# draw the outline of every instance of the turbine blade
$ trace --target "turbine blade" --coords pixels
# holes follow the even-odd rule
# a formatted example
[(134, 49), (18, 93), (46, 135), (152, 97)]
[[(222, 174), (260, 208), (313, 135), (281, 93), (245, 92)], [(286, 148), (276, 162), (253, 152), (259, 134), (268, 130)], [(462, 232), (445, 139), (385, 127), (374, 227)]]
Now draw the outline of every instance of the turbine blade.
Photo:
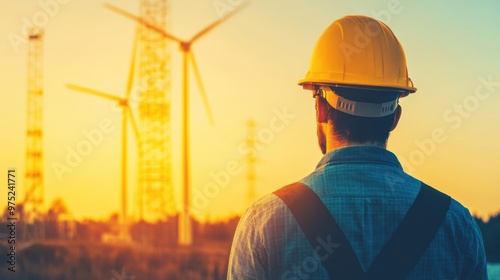
[(209, 120), (211, 125), (214, 126), (214, 119), (208, 100), (207, 96), (201, 77), (194, 55), (192, 52), (188, 52), (189, 56), (191, 59), (191, 61), (198, 86), (200, 90), (200, 94), (202, 98)]
[(185, 42), (184, 41), (168, 33), (161, 28), (147, 22), (141, 18), (134, 15), (114, 6), (110, 4), (104, 3), (105, 7), (113, 11), (137, 22), (150, 29), (155, 31), (159, 33), (163, 36), (177, 42), (181, 43)]
[(220, 18), (221, 19), (217, 20), (202, 30), (192, 37), (189, 41), (190, 44), (195, 41), (223, 22), (237, 13), (247, 6), (251, 2), (248, 0), (234, 9), (234, 10)]
[(122, 98), (106, 93), (92, 89), (75, 85), (71, 84), (67, 84), (66, 87), (72, 90), (78, 91), (89, 94), (98, 96), (104, 98), (116, 101), (122, 102), (123, 100)]
[(131, 93), (132, 88), (134, 79), (135, 71), (136, 60), (137, 50), (139, 31), (138, 27), (137, 29), (134, 36), (134, 40), (132, 52), (132, 56), (130, 64), (129, 74), (127, 82), (126, 97), (126, 99), (128, 99)]

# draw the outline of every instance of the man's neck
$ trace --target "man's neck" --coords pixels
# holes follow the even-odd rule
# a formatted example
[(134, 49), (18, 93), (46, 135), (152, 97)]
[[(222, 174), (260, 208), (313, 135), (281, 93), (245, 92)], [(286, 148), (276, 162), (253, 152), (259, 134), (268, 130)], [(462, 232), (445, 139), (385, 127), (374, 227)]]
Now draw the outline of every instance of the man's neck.
[(327, 153), (333, 150), (346, 147), (357, 146), (375, 146), (386, 149), (386, 144), (388, 143), (383, 143), (383, 144), (376, 142), (356, 142), (344, 141), (340, 141), (335, 137), (328, 137), (327, 140), (327, 145), (326, 149)]

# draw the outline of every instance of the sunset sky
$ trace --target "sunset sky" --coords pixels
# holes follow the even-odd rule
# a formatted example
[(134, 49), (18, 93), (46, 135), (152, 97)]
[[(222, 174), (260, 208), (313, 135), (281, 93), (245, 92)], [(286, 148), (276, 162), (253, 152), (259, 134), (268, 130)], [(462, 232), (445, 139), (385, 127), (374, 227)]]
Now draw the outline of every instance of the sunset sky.
[[(202, 38), (193, 47), (215, 119), (215, 127), (209, 124), (195, 81), (191, 78), (191, 154), (193, 202), (199, 218), (221, 218), (242, 213), (247, 205), (245, 149), (246, 124), (249, 119), (255, 119), (262, 143), (257, 153), (257, 195), (261, 196), (310, 174), (322, 156), (316, 141), (314, 102), (309, 92), (303, 91), (296, 83), (306, 74), (313, 47), (318, 37), (331, 22), (345, 15), (361, 14), (375, 17), (389, 25), (405, 49), (409, 74), (419, 91), (399, 102), (404, 110), (399, 126), (391, 135), (388, 148), (398, 156), (407, 172), (457, 199), (475, 214), (485, 217), (500, 210), (500, 36), (500, 2), (491, 0), (478, 2), (460, 1), (400, 0), (354, 1), (254, 0), (249, 6)], [(0, 63), (0, 92), (2, 137), (0, 141), (0, 169), (5, 179), (8, 168), (16, 167), (18, 176), (18, 201), (24, 196), (24, 181), (27, 79), (27, 44), (12, 39), (21, 36), (27, 21), (34, 22), (40, 13), (46, 13), (44, 52), (44, 120), (45, 196), (47, 207), (55, 198), (62, 197), (75, 218), (105, 218), (120, 209), (120, 167), (121, 113), (111, 101), (69, 90), (64, 85), (72, 83), (122, 96), (125, 90), (136, 23), (105, 8), (103, 3), (110, 3), (138, 15), (139, 0), (121, 1), (46, 0), (34, 1), (0, 1)], [(221, 6), (238, 6), (242, 0), (170, 0), (170, 32), (185, 40), (221, 16)], [(181, 69), (179, 48), (173, 42), (170, 49), (173, 60), (171, 67), (172, 140), (175, 204), (180, 208), (181, 198)], [(98, 129), (102, 121), (110, 123), (110, 132), (103, 132), (103, 139), (72, 171), (58, 176), (53, 167), (55, 163), (65, 164), (68, 151), (86, 139), (83, 131)], [(129, 216), (137, 214), (134, 196), (136, 189), (136, 143), (129, 129)], [(211, 198), (201, 199), (205, 185), (215, 182), (212, 175), (227, 171), (228, 164), (236, 167), (227, 185)], [(6, 188), (0, 194), (0, 207), (6, 206)], [(277, 118), (281, 120), (279, 130), (270, 123)], [(43, 3), (57, 3), (47, 12)]]

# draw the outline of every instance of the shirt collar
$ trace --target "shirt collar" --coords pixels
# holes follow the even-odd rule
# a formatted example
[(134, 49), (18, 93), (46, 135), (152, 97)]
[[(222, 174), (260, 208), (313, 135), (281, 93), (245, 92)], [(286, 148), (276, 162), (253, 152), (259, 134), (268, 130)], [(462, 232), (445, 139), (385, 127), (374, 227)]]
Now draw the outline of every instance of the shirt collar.
[(326, 153), (317, 165), (316, 168), (317, 169), (321, 168), (327, 165), (341, 164), (348, 163), (379, 163), (391, 165), (396, 167), (402, 170), (402, 167), (397, 158), (393, 153), (383, 148), (375, 146), (349, 146), (347, 147), (339, 148)]

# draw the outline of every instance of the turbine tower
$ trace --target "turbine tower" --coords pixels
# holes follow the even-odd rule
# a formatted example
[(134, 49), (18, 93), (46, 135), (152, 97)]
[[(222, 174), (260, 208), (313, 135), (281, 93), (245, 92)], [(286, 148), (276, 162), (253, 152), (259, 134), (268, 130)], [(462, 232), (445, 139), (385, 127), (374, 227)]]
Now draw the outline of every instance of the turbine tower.
[(34, 229), (26, 231), (27, 237), (37, 240), (44, 238), (44, 231), (42, 217), (44, 201), (43, 166), (43, 31), (36, 29), (32, 29), (29, 34), (28, 53), (28, 78), (27, 115), (26, 147), (25, 162), (25, 184), (24, 211), (27, 215), (26, 221), (33, 222)]
[(128, 76), (126, 92), (124, 97), (121, 97), (96, 90), (88, 88), (70, 84), (67, 85), (68, 88), (73, 90), (82, 92), (117, 102), (122, 110), (122, 121), (121, 128), (122, 132), (121, 161), (121, 216), (120, 241), (126, 242), (130, 242), (130, 236), (128, 228), (129, 222), (127, 210), (128, 184), (127, 176), (128, 164), (128, 121), (130, 120), (137, 143), (139, 153), (141, 153), (141, 141), (137, 125), (131, 106), (130, 97), (134, 81), (137, 49), (138, 40), (137, 36), (138, 32), (136, 33), (133, 46), (132, 55)]

